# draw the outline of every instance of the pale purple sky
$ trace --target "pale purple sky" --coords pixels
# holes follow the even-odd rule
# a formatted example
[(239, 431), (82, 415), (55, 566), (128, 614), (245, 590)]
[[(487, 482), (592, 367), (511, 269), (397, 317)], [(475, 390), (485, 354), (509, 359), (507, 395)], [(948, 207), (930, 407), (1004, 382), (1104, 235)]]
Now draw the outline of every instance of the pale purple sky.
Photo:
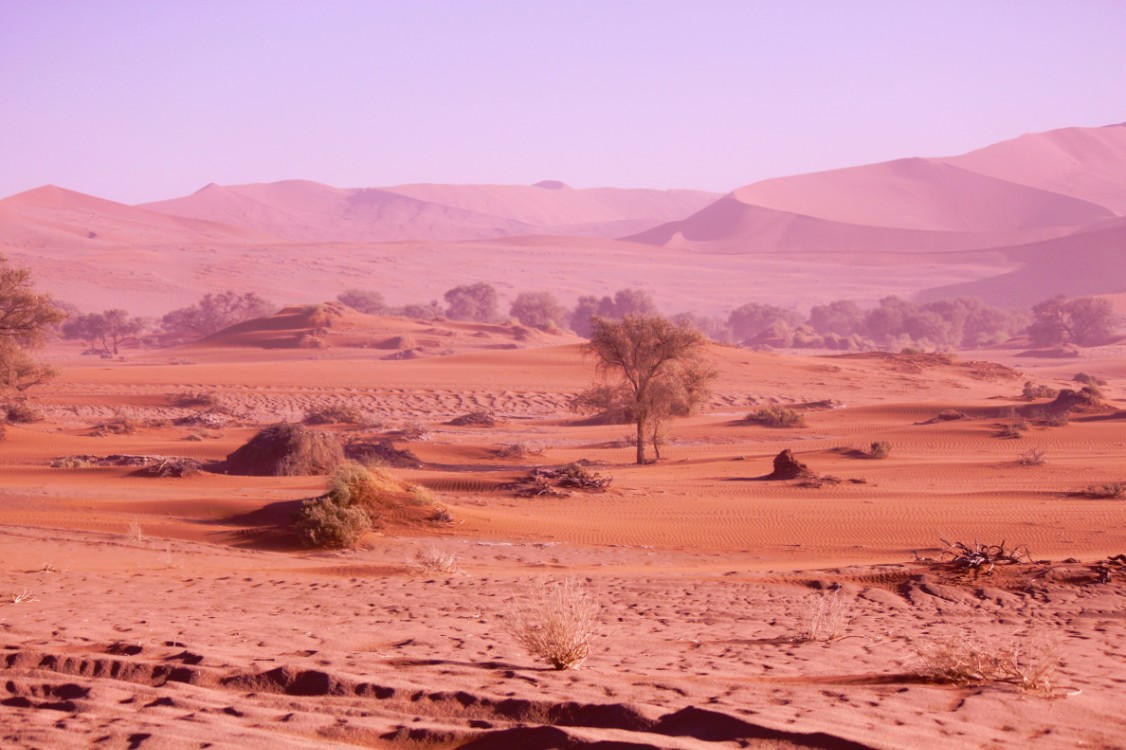
[(0, 197), (49, 183), (129, 203), (179, 196), (213, 182), (231, 184), (305, 178), (342, 187), (389, 185), (409, 182), (526, 183), (558, 178), (573, 186), (680, 187), (725, 191), (759, 179), (908, 156), (950, 155), (1032, 131), (1126, 121), (1126, 3), (1119, 0), (852, 0), (845, 2), (718, 0), (398, 0), (0, 0)]

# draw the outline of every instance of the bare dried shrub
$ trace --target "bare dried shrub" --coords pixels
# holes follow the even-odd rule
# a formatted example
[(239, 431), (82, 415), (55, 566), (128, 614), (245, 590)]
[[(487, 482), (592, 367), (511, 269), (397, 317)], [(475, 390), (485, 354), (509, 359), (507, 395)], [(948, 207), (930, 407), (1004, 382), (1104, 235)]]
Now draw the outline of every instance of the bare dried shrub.
[(846, 609), (844, 600), (840, 598), (839, 589), (829, 592), (822, 592), (817, 596), (805, 600), (799, 612), (799, 620), (793, 639), (800, 642), (823, 641), (837, 641), (844, 637), (844, 631), (851, 619)]
[(888, 457), (892, 449), (892, 444), (888, 441), (875, 441), (871, 443), (866, 455), (872, 459), (884, 459)]
[(779, 428), (794, 428), (806, 426), (804, 414), (793, 409), (776, 405), (761, 408), (749, 413), (745, 416), (744, 421), (768, 427)]
[(525, 600), (505, 614), (504, 630), (530, 655), (547, 662), (556, 670), (577, 669), (589, 656), (593, 640), (599, 628), (601, 608), (586, 587), (574, 578), (566, 578), (559, 581), (541, 580), (530, 587)]
[(302, 423), (310, 425), (333, 424), (360, 424), (364, 422), (364, 416), (361, 410), (351, 405), (334, 404), (314, 408), (306, 411)]
[(1021, 691), (1049, 696), (1058, 693), (1057, 672), (1060, 661), (1056, 644), (1033, 635), (1014, 638), (1006, 645), (983, 641), (972, 633), (960, 633), (919, 641), (915, 646), (921, 663), (917, 674), (936, 683), (961, 685), (994, 683), (1009, 684)]
[(1020, 465), (1029, 466), (1036, 466), (1043, 465), (1046, 460), (1046, 454), (1040, 447), (1033, 447), (1019, 454), (1018, 460)]
[(459, 559), (455, 554), (443, 552), (433, 547), (417, 551), (413, 559), (412, 567), (419, 572), (427, 574), (439, 574), (452, 575), (459, 572)]

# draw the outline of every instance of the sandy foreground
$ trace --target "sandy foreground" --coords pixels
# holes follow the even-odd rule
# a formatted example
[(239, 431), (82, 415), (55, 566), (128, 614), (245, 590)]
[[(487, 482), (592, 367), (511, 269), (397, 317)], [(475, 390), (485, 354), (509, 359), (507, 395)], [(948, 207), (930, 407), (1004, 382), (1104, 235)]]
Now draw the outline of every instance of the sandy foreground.
[[(125, 361), (93, 360), (58, 351), (62, 377), (35, 395), (45, 421), (8, 427), (0, 452), (0, 746), (23, 748), (371, 747), (394, 748), (1041, 748), (1126, 746), (1121, 696), (1126, 677), (1126, 574), (1106, 561), (1126, 551), (1126, 501), (1077, 496), (1089, 485), (1126, 480), (1126, 422), (1119, 411), (1029, 430), (1013, 441), (996, 436), (1026, 379), (1066, 388), (1078, 370), (1100, 375), (1109, 405), (1121, 411), (1126, 393), (1126, 355), (1111, 347), (1065, 361), (976, 352), (951, 363), (913, 357), (781, 355), (718, 347), (712, 353), (722, 374), (705, 414), (674, 423), (659, 464), (633, 467), (625, 426), (588, 424), (566, 410), (568, 397), (589, 383), (593, 368), (572, 342), (527, 349), (480, 349), (442, 357), (387, 362), (368, 352), (206, 347), (128, 355)], [(357, 405), (375, 424), (331, 427), (344, 435), (386, 433), (417, 423), (428, 435), (395, 442), (423, 463), (395, 473), (434, 490), (455, 521), (436, 527), (384, 528), (347, 553), (297, 548), (284, 523), (300, 500), (324, 491), (321, 477), (237, 477), (207, 472), (187, 478), (146, 478), (129, 467), (51, 468), (53, 458), (78, 455), (155, 454), (219, 461), (264, 425), (330, 402)], [(504, 627), (534, 581), (569, 577), (584, 583), (603, 610), (592, 654), (580, 670), (556, 673), (521, 651)], [(961, 643), (992, 653), (1017, 651), (1025, 674), (1050, 666), (1052, 679), (1029, 691), (1005, 679), (945, 685), (925, 677), (928, 653), (957, 653)], [(582, 460), (614, 480), (606, 493), (521, 499), (500, 487), (533, 468)], [(943, 540), (1027, 546), (1035, 563), (1005, 566), (977, 579), (938, 563)], [(170, 394), (213, 390), (235, 418), (206, 428), (168, 423), (192, 410), (169, 405)], [(815, 487), (760, 480), (783, 447), (832, 480)], [(766, 403), (808, 404), (805, 428), (771, 429), (740, 422), (747, 410)], [(502, 421), (493, 428), (453, 427), (449, 419), (476, 409), (492, 410)], [(140, 425), (132, 434), (91, 436), (94, 424), (125, 415)], [(457, 556), (456, 573), (427, 572), (415, 562), (418, 553)], [(891, 441), (892, 454), (879, 462), (856, 455), (874, 440)], [(1046, 452), (1043, 466), (1021, 466), (1017, 456), (1033, 446)], [(523, 442), (533, 455), (501, 459), (496, 448)], [(948, 408), (967, 419), (923, 424)], [(814, 620), (832, 628), (808, 635)]]

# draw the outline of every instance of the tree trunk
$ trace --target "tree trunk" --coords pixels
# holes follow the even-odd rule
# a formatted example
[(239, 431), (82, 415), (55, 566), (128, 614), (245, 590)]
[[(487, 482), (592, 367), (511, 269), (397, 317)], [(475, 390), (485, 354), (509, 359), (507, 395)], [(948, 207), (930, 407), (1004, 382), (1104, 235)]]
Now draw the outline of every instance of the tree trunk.
[(636, 463), (640, 465), (646, 463), (645, 454), (645, 436), (644, 432), (646, 419), (641, 409), (637, 407), (636, 422)]

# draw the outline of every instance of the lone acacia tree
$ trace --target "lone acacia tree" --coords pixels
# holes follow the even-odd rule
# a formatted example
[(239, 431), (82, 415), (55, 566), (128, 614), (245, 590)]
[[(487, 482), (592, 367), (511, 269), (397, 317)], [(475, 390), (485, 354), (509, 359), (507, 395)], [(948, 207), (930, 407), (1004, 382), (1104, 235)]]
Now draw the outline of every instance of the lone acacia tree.
[(27, 269), (11, 267), (4, 256), (0, 256), (0, 393), (9, 389), (21, 391), (44, 382), (54, 374), (52, 369), (32, 359), (26, 352), (42, 344), (47, 332), (66, 317), (66, 313), (55, 305), (49, 296), (37, 293), (33, 286), (30, 273)]
[(646, 464), (646, 444), (647, 430), (651, 430), (656, 445), (659, 424), (677, 411), (673, 402), (682, 402), (687, 394), (689, 403), (698, 402), (715, 373), (704, 366), (702, 358), (706, 339), (700, 332), (686, 325), (677, 325), (658, 315), (630, 315), (618, 321), (594, 317), (590, 340), (585, 349), (598, 358), (598, 369), (601, 374), (615, 374), (621, 377), (626, 392), (629, 397), (636, 429), (636, 463)]

